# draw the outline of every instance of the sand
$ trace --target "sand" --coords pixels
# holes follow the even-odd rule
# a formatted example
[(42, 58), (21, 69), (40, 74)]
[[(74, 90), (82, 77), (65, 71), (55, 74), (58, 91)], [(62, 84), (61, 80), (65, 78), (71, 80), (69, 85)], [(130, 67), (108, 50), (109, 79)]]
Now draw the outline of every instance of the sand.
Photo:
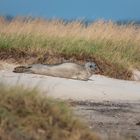
[(42, 94), (55, 98), (65, 99), (63, 100), (69, 99), (79, 101), (83, 100), (94, 101), (136, 101), (140, 100), (140, 82), (134, 81), (130, 81), (120, 80), (114, 79), (99, 75), (93, 75), (90, 79), (89, 81), (81, 81), (62, 78), (45, 76), (41, 75), (30, 74), (18, 73), (14, 73), (10, 70), (0, 70), (0, 81), (9, 85), (23, 85), (24, 87), (33, 88), (35, 87), (39, 89)]

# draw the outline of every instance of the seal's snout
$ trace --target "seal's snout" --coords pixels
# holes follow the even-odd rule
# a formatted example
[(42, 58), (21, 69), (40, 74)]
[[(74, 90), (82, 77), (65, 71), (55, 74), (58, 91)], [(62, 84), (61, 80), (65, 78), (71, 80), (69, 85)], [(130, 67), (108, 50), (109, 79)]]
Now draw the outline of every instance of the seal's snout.
[(95, 74), (100, 74), (101, 70), (100, 71), (100, 67), (97, 67), (99, 66), (95, 63), (93, 62), (89, 62), (85, 64), (86, 69), (88, 69), (90, 73)]
[(85, 67), (91, 71), (92, 72), (97, 72), (99, 69), (97, 65), (95, 65), (97, 64), (93, 62), (89, 62), (85, 64)]
[(89, 64), (89, 66), (91, 69), (95, 69), (96, 70), (97, 69), (97, 65), (95, 63), (91, 64), (93, 63)]

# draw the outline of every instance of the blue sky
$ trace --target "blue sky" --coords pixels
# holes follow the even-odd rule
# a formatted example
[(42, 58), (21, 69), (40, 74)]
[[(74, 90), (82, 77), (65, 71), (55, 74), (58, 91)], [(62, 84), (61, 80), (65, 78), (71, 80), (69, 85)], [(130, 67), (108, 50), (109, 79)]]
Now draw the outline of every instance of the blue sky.
[(131, 19), (136, 20), (140, 20), (140, 0), (0, 0), (0, 15), (4, 15), (21, 16), (19, 15), (26, 16), (32, 16), (53, 18), (74, 19), (76, 18), (81, 19), (88, 19), (90, 20), (104, 18), (102, 19), (122, 20), (126, 20)]

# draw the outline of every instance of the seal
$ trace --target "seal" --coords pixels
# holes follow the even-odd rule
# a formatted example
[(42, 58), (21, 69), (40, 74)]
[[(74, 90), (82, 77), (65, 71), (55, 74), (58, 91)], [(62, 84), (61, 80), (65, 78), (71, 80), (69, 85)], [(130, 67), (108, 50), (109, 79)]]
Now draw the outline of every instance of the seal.
[(93, 62), (89, 62), (84, 65), (81, 65), (73, 63), (66, 63), (51, 65), (35, 64), (24, 66), (19, 66), (14, 68), (13, 72), (20, 73), (30, 73), (44, 75), (56, 77), (66, 78), (80, 80), (88, 80), (90, 76), (98, 70), (98, 69), (97, 65)]

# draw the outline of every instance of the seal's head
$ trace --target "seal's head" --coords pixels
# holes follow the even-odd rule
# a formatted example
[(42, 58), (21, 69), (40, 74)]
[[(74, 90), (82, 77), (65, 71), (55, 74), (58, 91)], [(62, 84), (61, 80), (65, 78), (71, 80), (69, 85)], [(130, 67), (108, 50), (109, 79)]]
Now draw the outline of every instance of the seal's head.
[(99, 72), (99, 69), (97, 65), (95, 65), (97, 64), (93, 62), (89, 62), (85, 64), (85, 68), (89, 71), (95, 73)]
[(25, 73), (28, 72), (26, 73), (30, 72), (30, 70), (31, 66), (17, 66), (19, 67), (15, 67), (13, 71), (13, 72), (18, 73)]

